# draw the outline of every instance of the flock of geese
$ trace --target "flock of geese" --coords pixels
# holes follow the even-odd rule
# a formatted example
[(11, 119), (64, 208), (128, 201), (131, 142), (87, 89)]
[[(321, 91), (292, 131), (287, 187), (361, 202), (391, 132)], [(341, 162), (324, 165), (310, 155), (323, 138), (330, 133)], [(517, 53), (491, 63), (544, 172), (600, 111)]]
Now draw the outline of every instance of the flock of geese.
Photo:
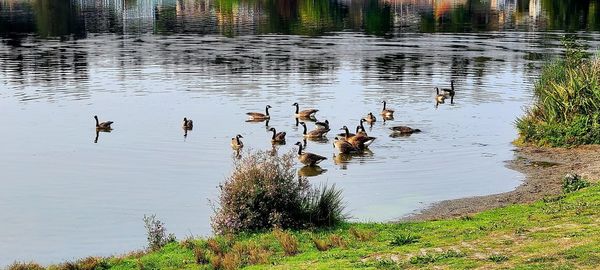
[[(351, 133), (347, 125), (340, 128), (343, 132), (336, 135), (333, 144), (336, 149), (342, 154), (359, 154), (366, 150), (375, 141), (375, 137), (368, 136), (364, 126), (364, 122), (371, 124), (375, 123), (378, 118), (370, 111), (366, 116), (361, 119), (356, 129), (355, 133)], [(294, 103), (295, 108), (295, 112), (294, 116), (303, 129), (302, 134), (305, 139), (323, 139), (331, 129), (328, 119), (322, 122), (317, 121), (315, 116), (319, 109), (308, 109), (300, 110), (299, 103)], [(298, 149), (298, 160), (303, 164), (307, 166), (315, 166), (327, 158), (320, 155), (304, 151), (305, 146), (300, 142), (296, 142)], [(453, 104), (455, 93), (454, 84), (454, 80), (451, 80), (451, 88), (446, 88), (440, 89), (435, 86), (436, 94), (435, 99), (436, 105), (444, 103), (448, 97)], [(266, 104), (265, 113), (257, 112), (248, 112), (249, 121), (253, 122), (266, 121), (271, 119), (269, 111), (272, 107)], [(271, 141), (272, 145), (278, 145), (285, 144), (286, 140), (286, 132), (278, 132), (275, 128), (271, 127), (267, 131), (272, 132)], [(422, 130), (406, 126), (394, 126), (390, 128), (394, 135), (408, 135), (420, 132)], [(112, 130), (111, 125), (115, 122), (109, 121), (103, 122), (99, 122), (98, 117), (94, 116), (96, 123), (96, 132), (109, 132)], [(394, 114), (394, 110), (387, 107), (386, 101), (382, 101), (383, 107), (380, 114), (384, 120), (393, 120)], [(239, 152), (244, 146), (242, 140), (243, 136), (239, 134), (231, 139), (231, 145), (232, 149)], [(182, 126), (187, 136), (187, 131), (193, 129), (193, 120), (184, 117)], [(300, 120), (316, 121), (314, 130), (308, 130), (305, 122)]]

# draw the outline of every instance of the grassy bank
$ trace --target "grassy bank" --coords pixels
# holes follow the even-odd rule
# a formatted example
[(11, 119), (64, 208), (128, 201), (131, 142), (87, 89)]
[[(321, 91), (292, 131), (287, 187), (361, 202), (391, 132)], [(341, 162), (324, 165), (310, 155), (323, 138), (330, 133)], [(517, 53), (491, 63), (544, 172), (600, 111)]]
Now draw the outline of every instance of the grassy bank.
[[(280, 231), (217, 237), (210, 239), (192, 239), (171, 243), (154, 252), (136, 252), (123, 257), (103, 258), (88, 258), (77, 262), (49, 267), (56, 269), (212, 269), (216, 266), (226, 269), (245, 267), (249, 269), (346, 269), (350, 268), (381, 269), (432, 268), (437, 267), (457, 269), (481, 267), (485, 269), (496, 268), (539, 269), (592, 269), (600, 265), (600, 205), (600, 185), (596, 184), (561, 196), (549, 198), (529, 205), (515, 205), (483, 212), (475, 215), (452, 220), (390, 224), (368, 223), (350, 223), (328, 230), (305, 230), (289, 232)], [(566, 190), (573, 190), (573, 184), (566, 185)], [(27, 269), (15, 264), (12, 269)]]
[(573, 41), (565, 42), (566, 52), (564, 58), (551, 62), (545, 66), (534, 90), (535, 102), (532, 108), (521, 118), (516, 121), (520, 136), (516, 143), (529, 143), (541, 146), (570, 146), (588, 144), (600, 144), (600, 59), (596, 58), (587, 59), (584, 52)]

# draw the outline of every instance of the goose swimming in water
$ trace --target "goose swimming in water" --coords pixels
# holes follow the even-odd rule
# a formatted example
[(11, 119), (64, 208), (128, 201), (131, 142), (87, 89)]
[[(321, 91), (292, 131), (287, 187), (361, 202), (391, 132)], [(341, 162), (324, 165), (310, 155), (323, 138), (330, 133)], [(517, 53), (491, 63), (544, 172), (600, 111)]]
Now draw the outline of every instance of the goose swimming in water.
[(305, 123), (304, 122), (300, 122), (300, 123), (303, 127), (303, 136), (307, 138), (320, 138), (325, 136), (330, 130), (328, 129), (315, 129), (308, 132), (307, 133), (307, 128)]
[(297, 103), (295, 103), (291, 105), (296, 107), (295, 114), (295, 116), (298, 118), (314, 118), (316, 113), (320, 110), (314, 109), (307, 109), (300, 111), (299, 108), (299, 104)]
[(250, 118), (250, 120), (265, 120), (270, 119), (269, 110), (271, 108), (273, 108), (269, 105), (266, 105), (265, 110), (265, 114), (257, 112), (250, 112), (246, 113)]
[(307, 152), (303, 152), (303, 147), (301, 142), (297, 142), (295, 145), (299, 146), (298, 154), (298, 160), (303, 164), (309, 166), (314, 166), (327, 159), (328, 158), (319, 155)]
[(273, 143), (285, 143), (285, 140), (286, 132), (279, 132), (277, 133), (275, 128), (271, 127), (269, 130), (270, 131), (273, 133), (271, 141)]
[(237, 137), (232, 138), (231, 141), (231, 145), (232, 149), (236, 150), (240, 150), (244, 146), (242, 141), (239, 139), (244, 137), (243, 136), (239, 134), (235, 136)]
[(182, 127), (186, 130), (192, 130), (193, 128), (193, 121), (191, 119), (187, 119), (185, 116), (183, 120), (183, 125)]
[(443, 88), (442, 91), (444, 95), (448, 95), (451, 99), (451, 104), (453, 104), (453, 99), (455, 95), (454, 80), (451, 80), (451, 87), (450, 89), (446, 88)]
[(394, 110), (390, 109), (386, 109), (386, 100), (382, 101), (383, 105), (383, 108), (381, 114), (384, 118), (393, 118)]
[(111, 126), (111, 124), (115, 123), (113, 121), (99, 122), (97, 115), (95, 115), (94, 118), (96, 122), (96, 128), (97, 130), (108, 131), (112, 129)]

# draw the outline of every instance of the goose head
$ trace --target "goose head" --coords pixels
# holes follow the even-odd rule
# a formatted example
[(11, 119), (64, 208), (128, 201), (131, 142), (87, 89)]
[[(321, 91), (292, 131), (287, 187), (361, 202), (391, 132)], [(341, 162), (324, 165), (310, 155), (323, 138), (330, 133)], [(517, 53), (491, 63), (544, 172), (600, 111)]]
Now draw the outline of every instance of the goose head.
[(291, 105), (293, 106), (299, 106), (297, 102), (296, 102)]

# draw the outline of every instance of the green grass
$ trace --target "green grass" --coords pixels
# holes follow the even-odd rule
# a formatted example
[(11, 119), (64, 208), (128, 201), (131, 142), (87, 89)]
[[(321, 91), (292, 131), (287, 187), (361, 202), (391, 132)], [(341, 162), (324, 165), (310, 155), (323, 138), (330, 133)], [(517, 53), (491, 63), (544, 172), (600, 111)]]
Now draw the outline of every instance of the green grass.
[(574, 41), (564, 42), (567, 50), (564, 58), (547, 64), (543, 69), (542, 73), (534, 88), (535, 103), (525, 114), (515, 122), (520, 135), (516, 143), (532, 144), (540, 146), (549, 146), (558, 147), (600, 143), (600, 59), (596, 58), (586, 59), (583, 51)]
[[(415, 269), (424, 268), (469, 269), (473, 268), (490, 269), (506, 268), (519, 269), (594, 269), (600, 262), (600, 184), (593, 184), (588, 187), (566, 194), (553, 200), (539, 201), (532, 204), (516, 205), (490, 210), (464, 218), (423, 222), (389, 223), (346, 223), (331, 229), (246, 233), (233, 236), (220, 236), (213, 239), (187, 239), (179, 243), (170, 243), (158, 251), (147, 253), (139, 252), (119, 257), (88, 259), (88, 265), (97, 267), (88, 269), (214, 269), (213, 265), (232, 269), (238, 266), (248, 269)], [(281, 244), (287, 241), (298, 250), (286, 253)], [(319, 250), (314, 239), (325, 242), (318, 244), (328, 248)], [(59, 265), (50, 267), (56, 269), (68, 269)]]

